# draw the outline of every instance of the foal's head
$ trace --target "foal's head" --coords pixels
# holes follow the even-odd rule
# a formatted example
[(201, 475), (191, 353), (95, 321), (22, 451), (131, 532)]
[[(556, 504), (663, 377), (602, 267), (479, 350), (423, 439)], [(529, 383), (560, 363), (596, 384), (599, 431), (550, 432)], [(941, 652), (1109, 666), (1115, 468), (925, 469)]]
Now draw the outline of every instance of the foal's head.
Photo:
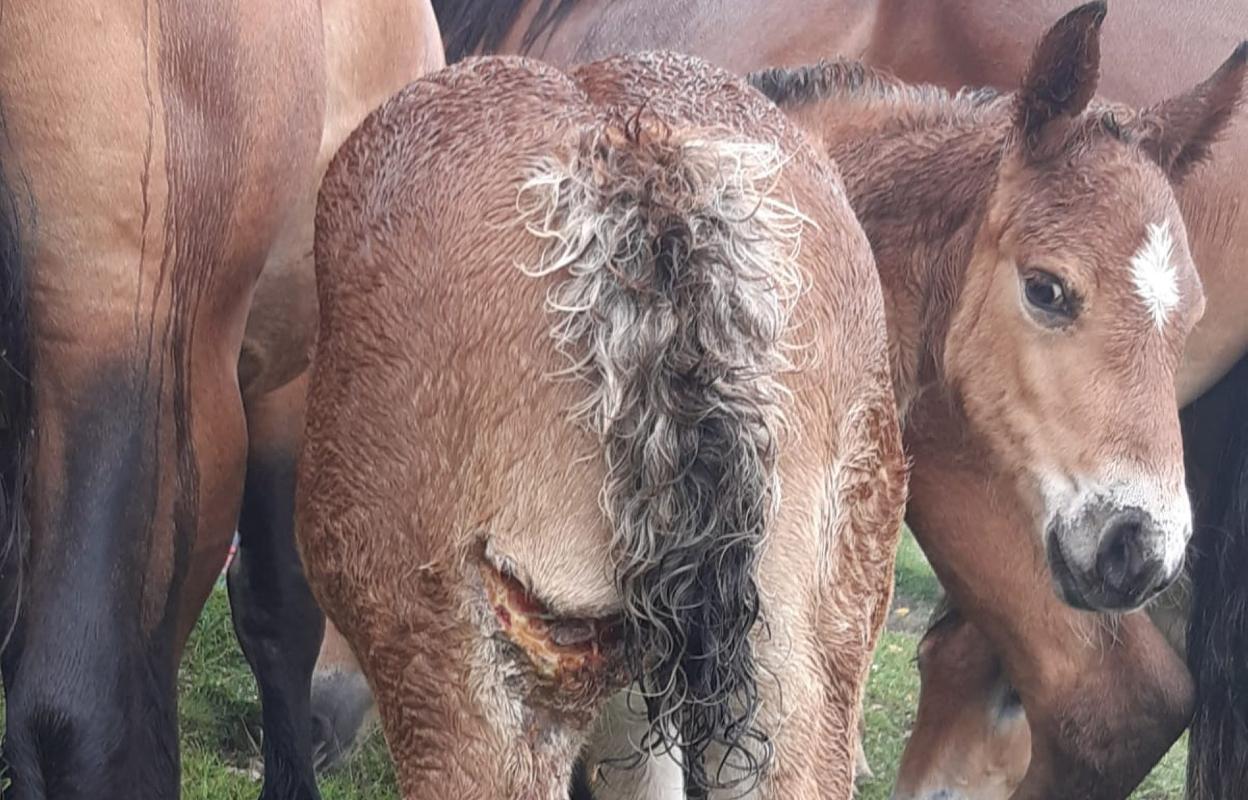
[(752, 82), (819, 137), (840, 166), (853, 207), (870, 238), (887, 300), (895, 382), (901, 403), (909, 403), (922, 383), (940, 385), (962, 415), (970, 449), (997, 473), (1014, 477), (1051, 562), (1061, 595), (1079, 608), (1124, 609), (1143, 603), (1178, 573), (1191, 528), (1173, 381), (1186, 337), (1203, 312), (1204, 299), (1172, 187), (1203, 160), (1240, 100), (1248, 49), (1241, 47), (1209, 80), (1183, 95), (1141, 112), (1093, 104), (1099, 68), (1099, 30), (1106, 6), (1093, 2), (1066, 15), (1039, 42), (1018, 91), (1005, 95), (985, 90), (951, 96), (932, 87), (912, 87), (858, 64), (842, 62), (755, 74)]
[(1012, 98), (1011, 128), (945, 336), (943, 374), (976, 434), (1034, 502), (1038, 526), (1060, 594), (1074, 606), (1106, 609), (1133, 608), (1151, 597), (1178, 575), (1191, 531), (1191, 510), (1186, 488), (1173, 380), (1186, 338), (1206, 304), (1172, 186), (1201, 161), (1240, 100), (1247, 51), (1244, 46), (1210, 79), (1182, 97), (1118, 119), (1106, 109), (1089, 109), (1098, 74), (1098, 32), (1104, 5), (1079, 8), (1058, 23), (1039, 44), (1021, 88)]

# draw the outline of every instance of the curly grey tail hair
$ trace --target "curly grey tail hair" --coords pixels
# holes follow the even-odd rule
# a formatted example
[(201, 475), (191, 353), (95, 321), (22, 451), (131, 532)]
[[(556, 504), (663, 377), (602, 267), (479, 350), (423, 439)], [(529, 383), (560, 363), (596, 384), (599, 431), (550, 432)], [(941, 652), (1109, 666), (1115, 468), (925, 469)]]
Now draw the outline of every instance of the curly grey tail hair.
[[(588, 384), (591, 393), (573, 412), (602, 442), (608, 471), (601, 499), (614, 536), (615, 578), (622, 598), (630, 664), (645, 696), (653, 746), (681, 748), (691, 790), (757, 779), (770, 759), (770, 745), (756, 724), (759, 695), (750, 635), (761, 615), (756, 573), (760, 550), (778, 501), (777, 453), (787, 395), (778, 374), (790, 368), (783, 339), (801, 284), (795, 253), (805, 220), (791, 205), (773, 197), (784, 162), (779, 149), (714, 130), (674, 130), (659, 122), (616, 112), (582, 136), (570, 160), (548, 159), (537, 165), (520, 192), (519, 209), (531, 234), (548, 241), (546, 256), (529, 275), (559, 274), (564, 278), (548, 295), (549, 308), (559, 317), (551, 333), (570, 364), (565, 374)], [(713, 778), (707, 778), (704, 755), (716, 744), (726, 750)], [(730, 759), (733, 780), (720, 780)]]

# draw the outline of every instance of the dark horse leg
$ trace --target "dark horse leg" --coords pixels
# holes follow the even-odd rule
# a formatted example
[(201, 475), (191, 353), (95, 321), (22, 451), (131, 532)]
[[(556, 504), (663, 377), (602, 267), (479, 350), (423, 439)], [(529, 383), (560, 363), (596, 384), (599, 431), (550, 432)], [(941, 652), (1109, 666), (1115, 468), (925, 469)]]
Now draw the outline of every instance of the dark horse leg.
[(256, 678), (262, 703), (264, 774), (262, 800), (313, 800), (319, 798), (312, 763), (311, 681), (324, 627), (324, 618), (311, 594), (296, 550), (293, 529), (294, 470), (302, 428), (306, 375), (262, 397), (247, 400), (246, 408), (250, 440), (243, 502), (239, 522), (239, 551), (229, 570), (228, 583), (235, 630)]

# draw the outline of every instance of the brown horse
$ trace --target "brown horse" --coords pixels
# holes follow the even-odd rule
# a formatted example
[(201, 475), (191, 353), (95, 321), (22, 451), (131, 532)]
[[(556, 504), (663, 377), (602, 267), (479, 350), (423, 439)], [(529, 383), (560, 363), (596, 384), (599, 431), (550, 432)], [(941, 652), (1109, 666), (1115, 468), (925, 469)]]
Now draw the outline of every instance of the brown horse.
[[(1022, 533), (1006, 512), (981, 493), (965, 497), (965, 515), (915, 526), (943, 579), (952, 585), (973, 630), (960, 634), (959, 651), (966, 652), (978, 638), (976, 660), (1001, 659), (1024, 701), (1038, 742), (1029, 779), (1104, 775), (1102, 790), (1089, 796), (1123, 797), (1164, 751), (1168, 737), (1149, 737), (1149, 727), (1176, 733), (1187, 717), (1186, 705), (1170, 701), (1186, 680), (1172, 652), (1141, 615), (1107, 624), (1093, 617), (1069, 613), (1048, 598), (1046, 577), (1018, 579), (1033, 572), (1020, 567), (1017, 548), (985, 549), (982, 532), (994, 529), (1005, 541)], [(1197, 607), (1189, 655), (1197, 680), (1197, 711), (1191, 739), (1189, 792), (1193, 798), (1234, 796), (1248, 779), (1248, 735), (1239, 691), (1248, 664), (1232, 643), (1242, 630), (1240, 576), (1245, 566), (1235, 532), (1245, 524), (1223, 500), (1200, 512), (1193, 578)], [(1248, 283), (1239, 255), (1248, 245), (1248, 223), (1238, 211), (1248, 198), (1248, 125), (1239, 122), (1217, 148), (1217, 166), (1196, 171), (1180, 189), (1179, 196), (1210, 305), (1189, 341), (1178, 378), (1177, 401), (1184, 406), (1203, 394), (1248, 348), (1248, 327), (1241, 309)], [(879, 60), (905, 76), (921, 76), (951, 87), (967, 83), (1005, 85), (1022, 64), (1018, 45), (1058, 3), (1034, 3), (1006, 13), (999, 3), (965, 2), (941, 15), (892, 15), (878, 27), (873, 42)], [(1244, 4), (1208, 0), (1177, 7), (1160, 3), (1140, 4), (1108, 25), (1103, 89), (1114, 100), (1153, 104), (1177, 86), (1200, 75), (1199, 59), (1211, 49), (1231, 46), (1248, 31)], [(941, 774), (956, 773), (973, 787), (980, 772), (955, 756), (979, 747), (959, 747), (942, 722), (935, 728), (917, 727), (909, 747), (924, 752), (936, 736), (951, 744), (941, 750), (955, 762), (922, 775), (927, 756), (905, 759), (899, 788), (942, 789)], [(947, 497), (949, 482), (960, 478), (939, 438), (921, 452), (910, 442), (916, 465), (915, 496)], [(1219, 431), (1218, 446), (1239, 434), (1237, 421), (1192, 408), (1188, 414), (1198, 429)], [(1233, 457), (1227, 456), (1226, 487), (1241, 479)], [(1171, 51), (1176, 32), (1199, 46)], [(926, 681), (923, 695), (947, 686), (947, 681)], [(1177, 713), (1158, 721), (1157, 706), (1173, 706)], [(931, 698), (930, 704), (952, 709), (953, 698)], [(1147, 69), (1164, 52), (1164, 69)], [(977, 714), (974, 704), (960, 716)], [(929, 427), (939, 428), (939, 413)]]
[[(441, 56), (430, 8), (387, 9), (384, 27), (368, 15), (377, 3), (318, 2), (203, 4), (163, 0), (103, 3), (88, 16), (60, 2), (6, 7), (0, 18), (0, 103), (3, 111), (0, 294), (3, 299), (3, 487), (6, 533), (0, 586), (4, 589), (7, 796), (18, 798), (177, 797), (178, 783), (175, 676), (181, 649), (223, 560), (244, 497), (291, 462), (288, 421), (269, 411), (299, 368), (261, 358), (266, 331), (247, 316), (256, 290), (299, 265), (310, 276), (311, 225), (317, 181), (334, 147), (368, 109), (345, 110), (378, 94), (379, 75), (408, 68), (388, 85), (394, 89), (419, 73), (422, 41)], [(292, 555), (289, 498), (285, 518), (268, 539), (245, 532), (244, 563), (230, 583), (253, 604), (239, 618), (239, 634), (260, 680), (266, 722), (289, 717), (288, 736), (266, 737), (266, 797), (316, 797), (307, 747), (306, 677), (301, 702), (273, 651), (303, 638), (305, 676), (315, 655), (320, 624), (297, 575), (263, 573), (267, 553)], [(266, 512), (244, 501), (243, 527)], [(282, 628), (290, 617), (303, 632)]]
[[(918, 713), (902, 759), (893, 796), (899, 800), (939, 797), (951, 790), (968, 800), (1007, 800), (1019, 784), (1031, 759), (1029, 724), (1003, 662), (980, 630), (948, 604), (938, 613), (920, 645), (918, 662), (922, 683)], [(1212, 552), (1219, 554), (1243, 541), (1245, 519), (1243, 499), (1248, 491), (1248, 433), (1242, 408), (1248, 393), (1248, 362), (1245, 358), (1216, 385), (1181, 412), (1187, 470), (1195, 515), (1195, 549), (1215, 538), (1225, 541)], [(1194, 750), (1191, 768), (1193, 797), (1224, 797), (1236, 777), (1234, 728), (1224, 748)], [(1193, 579), (1192, 575), (1149, 607), (1149, 615), (1178, 655), (1185, 651)], [(1098, 706), (1098, 714), (1130, 714), (1130, 709), (1114, 709), (1111, 695)], [(1233, 708), (1237, 698), (1231, 695), (1222, 701)], [(1224, 611), (1234, 612), (1233, 598)], [(1223, 662), (1222, 668), (1234, 669), (1234, 664)]]
[(577, 751), (604, 702), (633, 679), (648, 713), (650, 746), (681, 746), (685, 782), (740, 790), (749, 781), (771, 798), (849, 797), (853, 743), (864, 676), (886, 610), (905, 481), (880, 290), (867, 245), (831, 166), (772, 105), (738, 79), (682, 56), (647, 55), (596, 63), (567, 74), (523, 59), (479, 59), (417, 82), (370, 116), (339, 151), (322, 186), (315, 241), (321, 325), (309, 396), (307, 437), (299, 471), (296, 528), (311, 584), (369, 675), (405, 797), (563, 798)]
[[(914, 465), (925, 486), (913, 486), (909, 517), (929, 556), (958, 601), (1008, 657), (1010, 671), (1032, 715), (1034, 756), (1025, 789), (1037, 796), (1121, 796), (1148, 770), (1185, 724), (1190, 712), (1190, 679), (1161, 636), (1141, 617), (1124, 617), (1111, 636), (1096, 618), (1069, 610), (1053, 594), (1045, 558), (1030, 546), (1036, 526), (1009, 500), (1015, 489), (983, 474), (986, 464), (967, 464), (962, 429), (942, 393), (927, 393), (916, 408), (908, 434)], [(588, 0), (513, 2), (486, 23), (465, 4), (435, 4), (442, 22), (451, 59), (478, 49), (523, 50), (561, 63), (609, 51), (663, 45), (696, 53), (736, 70), (803, 61), (846, 51), (912, 80), (930, 81), (952, 88), (968, 84), (1009, 86), (1023, 70), (1026, 45), (1065, 4), (1056, 0), (1014, 8), (988, 2), (964, 2), (952, 7), (895, 0), (832, 3), (791, 0), (782, 3), (684, 4), (680, 16), (670, 20), (668, 6), (644, 0), (618, 0), (610, 4)], [(1180, 189), (1180, 203), (1192, 223), (1197, 260), (1213, 299), (1204, 322), (1195, 330), (1178, 378), (1178, 401), (1186, 402), (1210, 385), (1242, 353), (1248, 333), (1236, 303), (1248, 279), (1234, 255), (1248, 243), (1248, 226), (1234, 210), (1246, 184), (1248, 133), (1238, 124), (1218, 152), (1224, 168), (1199, 170)], [(1109, 25), (1105, 90), (1111, 99), (1152, 104), (1199, 77), (1210, 49), (1232, 48), (1244, 33), (1243, 6), (1223, 0), (1208, 0), (1174, 9), (1159, 3), (1144, 13), (1125, 15)], [(1202, 43), (1202, 48), (1171, 49), (1175, 30)], [(1160, 75), (1145, 66), (1165, 52), (1170, 68)], [(984, 525), (995, 531), (985, 547)], [(758, 36), (736, 36), (739, 30), (759, 31)]]

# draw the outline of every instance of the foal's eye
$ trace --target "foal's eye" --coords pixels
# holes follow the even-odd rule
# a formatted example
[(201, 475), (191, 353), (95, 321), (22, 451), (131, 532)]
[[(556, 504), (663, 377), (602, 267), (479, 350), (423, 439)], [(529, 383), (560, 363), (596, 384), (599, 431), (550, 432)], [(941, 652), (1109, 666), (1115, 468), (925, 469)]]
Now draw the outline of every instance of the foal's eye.
[(1024, 293), (1029, 304), (1035, 309), (1059, 322), (1070, 320), (1074, 318), (1076, 310), (1074, 299), (1060, 278), (1050, 273), (1036, 270), (1028, 273), (1024, 279)]

